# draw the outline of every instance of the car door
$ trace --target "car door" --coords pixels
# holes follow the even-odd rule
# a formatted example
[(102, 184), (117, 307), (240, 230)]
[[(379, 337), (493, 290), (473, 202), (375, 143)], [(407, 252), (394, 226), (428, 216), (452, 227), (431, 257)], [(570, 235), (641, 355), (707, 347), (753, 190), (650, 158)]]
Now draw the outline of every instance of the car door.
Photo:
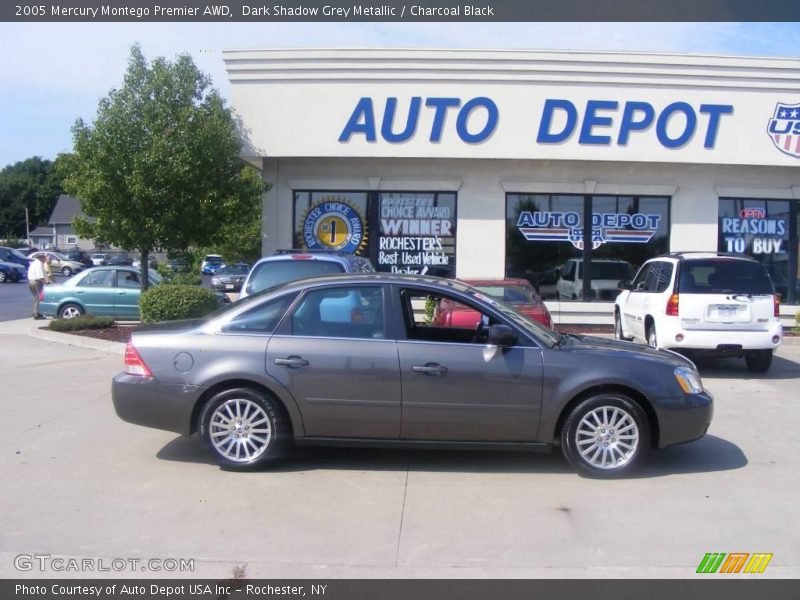
[(645, 339), (644, 325), (645, 309), (646, 300), (649, 293), (647, 286), (648, 282), (654, 263), (646, 263), (639, 271), (636, 275), (631, 285), (631, 289), (628, 295), (627, 299), (622, 307), (622, 317), (624, 324), (624, 332), (628, 335), (640, 339)]
[(139, 275), (136, 271), (120, 269), (116, 269), (115, 299), (114, 314), (117, 318), (122, 319), (136, 320), (140, 318), (139, 301), (141, 290), (141, 281)]
[(313, 288), (305, 292), (267, 344), (266, 371), (292, 393), (301, 412), (307, 437), (399, 439), (401, 420), (401, 392), (396, 339), (389, 335), (385, 324), (386, 296), (383, 286), (352, 283)]
[(492, 348), (483, 342), (477, 330), (435, 326), (426, 307), (444, 301), (463, 309), (477, 311), (481, 316), (480, 328), (503, 322), (490, 315), (479, 304), (467, 302), (461, 297), (428, 290), (396, 286), (395, 297), (401, 308), (405, 334), (397, 343), (399, 355), (403, 397), (402, 439), (477, 442), (534, 442), (540, 419), (543, 367), (541, 349), (531, 344), (522, 342), (511, 348)]
[(74, 294), (84, 306), (89, 314), (100, 316), (114, 316), (115, 297), (116, 293), (114, 286), (114, 274), (112, 270), (99, 270), (87, 272), (74, 288)]

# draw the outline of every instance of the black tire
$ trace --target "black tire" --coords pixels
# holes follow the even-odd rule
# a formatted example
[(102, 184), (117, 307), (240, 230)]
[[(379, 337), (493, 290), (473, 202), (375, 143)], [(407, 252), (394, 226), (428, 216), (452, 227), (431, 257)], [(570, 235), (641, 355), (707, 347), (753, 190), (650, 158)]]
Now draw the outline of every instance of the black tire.
[(771, 365), (773, 354), (771, 349), (761, 350), (745, 351), (745, 360), (749, 371), (762, 373), (768, 371)]
[(68, 266), (64, 266), (61, 270), (61, 272), (64, 276), (69, 277), (73, 274), (73, 273), (72, 269)]
[(619, 315), (619, 311), (615, 311), (615, 318), (614, 331), (615, 339), (625, 341), (629, 341), (633, 338), (625, 337), (623, 332), (620, 314)]
[(7, 280), (7, 276), (5, 272), (4, 271), (0, 271), (0, 283), (5, 283)]
[(66, 303), (59, 308), (58, 313), (58, 317), (62, 319), (71, 319), (85, 314), (84, 309), (80, 305), (73, 303)]
[[(649, 450), (651, 441), (650, 425), (642, 408), (635, 402), (624, 394), (608, 393), (593, 396), (581, 401), (568, 416), (561, 431), (561, 449), (566, 459), (581, 476), (606, 479), (627, 476), (638, 468)], [(588, 416), (595, 411), (602, 414), (605, 407), (608, 423), (597, 424)], [(592, 434), (587, 433), (586, 423), (581, 424), (585, 417), (591, 422)], [(622, 427), (622, 434), (615, 430), (603, 426)], [(630, 438), (631, 434), (639, 436), (635, 441)], [(612, 460), (617, 462), (618, 466), (613, 465)], [(604, 466), (596, 463), (601, 460)], [(582, 453), (581, 448), (587, 449)]]
[[(287, 418), (283, 410), (273, 398), (262, 392), (249, 388), (234, 388), (217, 393), (206, 403), (200, 415), (200, 435), (217, 463), (226, 470), (239, 471), (257, 470), (283, 455), (289, 436), (289, 428)], [(225, 429), (220, 419), (233, 415), (232, 424)], [(238, 421), (239, 427), (235, 423), (237, 406), (241, 407), (240, 414), (245, 413)], [(262, 433), (268, 424), (269, 435)], [(266, 424), (261, 422), (264, 417), (268, 420)], [(212, 437), (217, 441), (216, 445)]]

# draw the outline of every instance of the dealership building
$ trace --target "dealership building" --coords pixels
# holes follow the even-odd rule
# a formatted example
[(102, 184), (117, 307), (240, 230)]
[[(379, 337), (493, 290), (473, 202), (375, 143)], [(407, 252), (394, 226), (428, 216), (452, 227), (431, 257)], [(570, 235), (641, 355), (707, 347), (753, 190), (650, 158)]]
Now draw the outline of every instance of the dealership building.
[(302, 247), (356, 252), (368, 257), (379, 271), (454, 275), (460, 278), (522, 277), (534, 283), (562, 321), (607, 321), (616, 285), (649, 258), (668, 252), (721, 251), (747, 254), (765, 264), (783, 298), (787, 316), (798, 295), (798, 208), (800, 204), (800, 59), (622, 53), (392, 49), (226, 50), (224, 58), (245, 140), (244, 159), (260, 169), (269, 186), (263, 201), (263, 249), (266, 254), (282, 248)]

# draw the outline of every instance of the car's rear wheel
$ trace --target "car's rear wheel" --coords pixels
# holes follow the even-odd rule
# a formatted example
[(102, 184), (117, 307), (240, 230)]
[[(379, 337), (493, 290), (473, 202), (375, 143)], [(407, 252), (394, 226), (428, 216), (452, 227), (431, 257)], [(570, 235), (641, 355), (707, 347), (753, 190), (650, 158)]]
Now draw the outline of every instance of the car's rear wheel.
[(619, 311), (615, 311), (615, 326), (614, 324), (615, 339), (620, 340), (626, 341), (630, 341), (631, 337), (625, 337), (622, 327), (621, 317)]
[(68, 266), (64, 266), (61, 270), (61, 272), (64, 276), (68, 277), (72, 275), (73, 273), (72, 269)]
[(561, 431), (561, 448), (567, 460), (581, 475), (598, 478), (612, 478), (627, 475), (639, 466), (650, 446), (650, 427), (646, 416), (640, 406), (630, 398), (622, 394), (611, 393), (593, 396), (579, 403), (568, 416)]
[(755, 372), (764, 372), (768, 371), (771, 365), (773, 355), (772, 350), (768, 349), (762, 350), (745, 351), (745, 359), (748, 370)]
[(83, 315), (84, 311), (82, 307), (76, 304), (72, 303), (67, 303), (60, 308), (58, 312), (59, 318), (66, 319), (72, 319)]
[(284, 414), (273, 399), (261, 392), (247, 388), (238, 388), (220, 392), (213, 396), (203, 409), (200, 417), (201, 435), (219, 465), (229, 470), (250, 470), (259, 468), (280, 456), (288, 435), (288, 429)]

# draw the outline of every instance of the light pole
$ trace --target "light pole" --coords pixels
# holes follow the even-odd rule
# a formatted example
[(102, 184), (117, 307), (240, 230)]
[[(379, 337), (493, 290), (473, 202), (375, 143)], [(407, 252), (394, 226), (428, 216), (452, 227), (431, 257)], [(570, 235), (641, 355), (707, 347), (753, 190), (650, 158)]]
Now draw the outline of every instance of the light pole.
[(29, 212), (27, 206), (25, 207), (26, 223), (26, 243), (28, 246), (32, 246), (32, 244), (30, 238), (29, 216)]

